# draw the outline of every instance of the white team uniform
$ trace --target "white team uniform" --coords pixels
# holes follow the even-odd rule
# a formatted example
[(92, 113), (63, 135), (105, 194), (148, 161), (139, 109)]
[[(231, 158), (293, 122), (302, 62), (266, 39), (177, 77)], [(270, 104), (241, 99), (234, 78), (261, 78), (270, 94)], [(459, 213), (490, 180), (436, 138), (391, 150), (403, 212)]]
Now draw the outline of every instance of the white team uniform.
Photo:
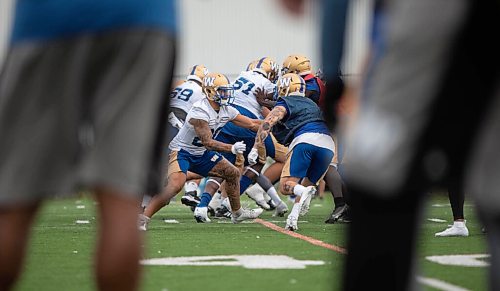
[(187, 114), (193, 105), (195, 103), (205, 97), (204, 96), (201, 86), (194, 81), (188, 80), (180, 85), (174, 89), (171, 93), (170, 107), (177, 108), (183, 110)]
[(199, 119), (207, 121), (213, 134), (217, 133), (224, 125), (235, 118), (239, 113), (236, 109), (230, 106), (221, 106), (219, 112), (216, 112), (211, 106), (208, 99), (204, 98), (194, 103), (187, 116), (186, 121), (170, 144), (169, 148), (173, 151), (186, 150), (190, 155), (201, 156), (206, 150), (206, 149), (201, 142), (198, 137), (193, 126), (188, 122), (192, 119)]
[(274, 92), (276, 85), (269, 81), (266, 77), (259, 73), (254, 71), (243, 71), (233, 83), (235, 89), (234, 96), (234, 100), (233, 104), (244, 108), (251, 112), (256, 117), (249, 116), (247, 117), (254, 118), (263, 119), (261, 105), (257, 101), (255, 94), (255, 90), (258, 88), (263, 88), (266, 93), (270, 93)]

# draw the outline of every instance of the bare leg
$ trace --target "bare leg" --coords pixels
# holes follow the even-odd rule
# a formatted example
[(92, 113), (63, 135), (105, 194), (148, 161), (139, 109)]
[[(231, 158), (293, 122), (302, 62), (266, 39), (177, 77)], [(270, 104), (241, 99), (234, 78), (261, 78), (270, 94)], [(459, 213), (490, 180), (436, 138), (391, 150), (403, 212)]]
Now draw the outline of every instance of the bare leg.
[(237, 211), (241, 208), (240, 201), (240, 197), (239, 190), (240, 171), (233, 165), (225, 159), (223, 159), (215, 165), (209, 173), (209, 176), (213, 176), (225, 179), (225, 190), (229, 199), (231, 206), (232, 213)]
[(275, 162), (266, 169), (263, 174), (274, 184), (280, 179), (281, 174), (284, 164), (285, 163), (279, 162)]
[(325, 188), (326, 184), (324, 180), (321, 180), (319, 184), (318, 189), (319, 196), (322, 200), (324, 197)]
[(136, 207), (138, 199), (125, 196), (117, 191), (107, 188), (98, 188), (96, 191), (96, 197), (99, 204), (99, 216), (100, 222), (99, 237), (96, 248), (96, 271), (97, 285), (99, 290), (137, 290), (139, 286), (140, 274), (139, 260), (141, 257), (140, 244), (141, 246), (141, 236), (137, 228), (137, 214)]
[(34, 218), (40, 204), (39, 202), (31, 205), (21, 206), (0, 209), (0, 284), (0, 290), (11, 290), (20, 275), (25, 255), (27, 243), (29, 239), (30, 231)]
[(172, 198), (180, 192), (186, 180), (186, 175), (182, 172), (177, 172), (171, 174), (168, 178), (168, 183), (164, 188), (161, 194), (154, 196), (151, 200), (149, 204), (144, 211), (144, 215), (150, 218), (157, 212), (162, 208), (167, 205), (171, 198)]

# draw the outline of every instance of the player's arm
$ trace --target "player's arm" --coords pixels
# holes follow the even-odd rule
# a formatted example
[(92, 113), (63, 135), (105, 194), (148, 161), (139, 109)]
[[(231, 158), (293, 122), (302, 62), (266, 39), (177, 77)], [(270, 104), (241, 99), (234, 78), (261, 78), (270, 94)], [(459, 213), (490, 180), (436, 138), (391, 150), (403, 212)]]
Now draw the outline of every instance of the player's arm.
[(241, 114), (238, 114), (232, 121), (235, 125), (240, 127), (249, 129), (253, 131), (257, 132), (260, 126), (263, 122), (262, 120), (254, 119), (252, 119), (248, 117)]
[(272, 128), (277, 122), (281, 120), (286, 116), (287, 112), (286, 108), (282, 106), (277, 106), (273, 108), (273, 109), (266, 117), (261, 125), (258, 130), (257, 133), (255, 141), (254, 148), (255, 148), (259, 145), (263, 144), (264, 140), (268, 137)]
[(220, 142), (213, 139), (211, 130), (207, 121), (199, 119), (190, 119), (189, 122), (193, 127), (202, 144), (209, 150), (227, 152), (232, 152), (232, 145)]
[(262, 107), (261, 110), (261, 112), (265, 119), (266, 116), (267, 118), (267, 116), (270, 112), (271, 110), (270, 109), (266, 107)]

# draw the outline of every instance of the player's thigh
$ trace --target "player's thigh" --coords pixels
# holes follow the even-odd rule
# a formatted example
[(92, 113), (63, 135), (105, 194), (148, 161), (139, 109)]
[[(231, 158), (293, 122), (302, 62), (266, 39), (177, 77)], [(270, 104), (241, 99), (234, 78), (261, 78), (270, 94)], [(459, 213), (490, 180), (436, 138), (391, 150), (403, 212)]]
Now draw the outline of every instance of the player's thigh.
[(181, 191), (186, 181), (187, 177), (187, 176), (184, 172), (180, 171), (179, 172), (171, 173), (173, 174), (169, 175), (166, 187), (165, 186), (164, 191), (175, 193), (175, 194)]
[(311, 163), (312, 158), (310, 150), (308, 144), (300, 143), (295, 146), (287, 155), (287, 157), (282, 169), (281, 178), (286, 177), (295, 177), (302, 178), (307, 176), (307, 172), (309, 167)]
[(288, 149), (287, 147), (279, 143), (276, 139), (271, 133), (265, 141), (265, 143), (267, 156), (271, 157), (273, 159), (278, 162), (284, 163), (286, 161)]
[(321, 179), (322, 180), (329, 168), (331, 163), (334, 156), (333, 151), (325, 148), (319, 147), (313, 147), (312, 154), (311, 165), (308, 169), (306, 176), (311, 183), (317, 185)]
[(209, 172), (209, 176), (212, 176), (222, 178), (226, 180), (235, 181), (233, 180), (239, 179), (240, 173), (238, 169), (226, 159), (222, 158)]

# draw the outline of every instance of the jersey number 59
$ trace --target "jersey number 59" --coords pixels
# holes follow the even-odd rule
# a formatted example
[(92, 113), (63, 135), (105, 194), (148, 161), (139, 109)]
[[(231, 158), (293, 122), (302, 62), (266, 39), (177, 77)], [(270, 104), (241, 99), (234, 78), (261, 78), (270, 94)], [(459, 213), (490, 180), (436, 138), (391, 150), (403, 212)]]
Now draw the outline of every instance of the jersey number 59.
[(193, 90), (189, 89), (185, 89), (177, 88), (173, 90), (170, 95), (171, 98), (175, 98), (179, 99), (183, 101), (188, 101), (193, 94)]

